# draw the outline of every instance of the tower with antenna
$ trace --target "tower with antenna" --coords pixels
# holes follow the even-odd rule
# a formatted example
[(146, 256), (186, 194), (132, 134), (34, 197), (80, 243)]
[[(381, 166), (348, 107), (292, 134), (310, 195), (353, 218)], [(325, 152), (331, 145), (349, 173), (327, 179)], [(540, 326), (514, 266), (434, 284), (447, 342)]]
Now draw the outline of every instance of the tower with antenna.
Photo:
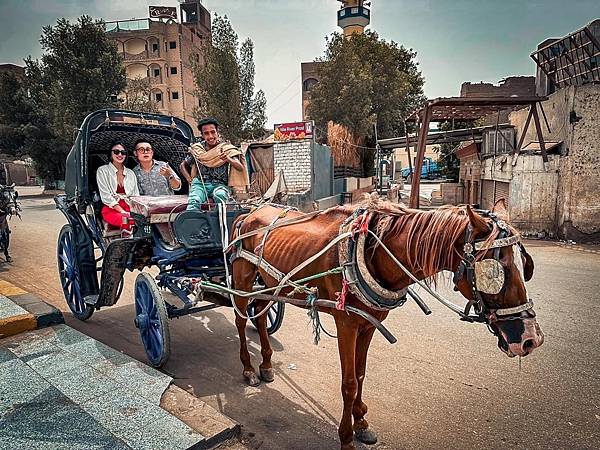
[(342, 4), (337, 14), (338, 20), (338, 26), (342, 28), (345, 37), (348, 38), (356, 33), (363, 33), (366, 26), (368, 26), (370, 22), (370, 9), (368, 8), (371, 4), (371, 1), (357, 0), (337, 0)]

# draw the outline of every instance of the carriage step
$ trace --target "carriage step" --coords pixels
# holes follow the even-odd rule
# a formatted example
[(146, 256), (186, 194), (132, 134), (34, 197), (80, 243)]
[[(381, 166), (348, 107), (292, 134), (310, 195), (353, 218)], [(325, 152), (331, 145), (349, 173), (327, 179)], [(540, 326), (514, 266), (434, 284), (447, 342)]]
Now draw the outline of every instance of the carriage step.
[(95, 294), (93, 295), (89, 295), (84, 297), (84, 302), (89, 305), (94, 306), (96, 305), (99, 297), (99, 295)]

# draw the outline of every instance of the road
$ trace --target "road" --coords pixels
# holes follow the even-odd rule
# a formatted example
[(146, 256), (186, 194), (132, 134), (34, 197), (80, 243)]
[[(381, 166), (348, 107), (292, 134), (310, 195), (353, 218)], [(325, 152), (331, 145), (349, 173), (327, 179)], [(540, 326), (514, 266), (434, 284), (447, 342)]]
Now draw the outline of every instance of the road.
[[(375, 449), (489, 448), (597, 448), (600, 441), (600, 304), (600, 254), (564, 247), (550, 242), (530, 241), (527, 246), (536, 263), (536, 273), (528, 287), (547, 341), (530, 356), (521, 360), (508, 358), (496, 348), (495, 339), (482, 325), (463, 323), (431, 298), (429, 304), (435, 313), (426, 318), (412, 302), (391, 314), (385, 323), (399, 341), (393, 346), (377, 334), (371, 347), (364, 397), (369, 407), (368, 419), (381, 438)], [(164, 369), (178, 384), (242, 424), (245, 440), (252, 449), (338, 449), (337, 424), (341, 412), (340, 375), (336, 341), (325, 337), (318, 346), (312, 344), (311, 328), (305, 310), (288, 307), (282, 329), (273, 337), (276, 382), (253, 388), (244, 386), (232, 310), (223, 308), (195, 316), (171, 321), (172, 355)], [(0, 277), (37, 294), (67, 312), (56, 272), (56, 237), (65, 220), (48, 197), (23, 198), (23, 221), (11, 221), (13, 264), (0, 265)], [(123, 297), (116, 306), (98, 311), (84, 324), (65, 313), (67, 324), (144, 362), (145, 356), (133, 322), (132, 287), (135, 274), (128, 274)], [(259, 361), (258, 335), (250, 330), (250, 350), (256, 367)], [(444, 295), (457, 298), (446, 285), (437, 287)], [(330, 317), (323, 317), (325, 325), (332, 330)]]

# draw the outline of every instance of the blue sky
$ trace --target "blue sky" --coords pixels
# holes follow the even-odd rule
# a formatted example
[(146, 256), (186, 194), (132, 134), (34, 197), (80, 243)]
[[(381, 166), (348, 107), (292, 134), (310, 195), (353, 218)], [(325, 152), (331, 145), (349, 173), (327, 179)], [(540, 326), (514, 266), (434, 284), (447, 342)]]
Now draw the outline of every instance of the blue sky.
[[(392, 40), (417, 51), (417, 58), (426, 81), (425, 92), (428, 97), (457, 96), (462, 82), (495, 82), (510, 75), (534, 75), (534, 65), (529, 55), (538, 43), (549, 37), (560, 37), (600, 17), (600, 1), (596, 0), (394, 0), (371, 0), (371, 27), (387, 40)], [(323, 54), (326, 35), (337, 30), (336, 13), (340, 3), (333, 0), (205, 0), (203, 4), (212, 12), (228, 16), (241, 39), (250, 37), (255, 43), (256, 85), (265, 91), (268, 104), (268, 123), (301, 120), (300, 64)], [(84, 13), (110, 20), (147, 17), (147, 5), (178, 5), (177, 0), (0, 0), (0, 61), (20, 64), (27, 55), (40, 56), (39, 38), (41, 26), (54, 23), (58, 17), (75, 18)]]

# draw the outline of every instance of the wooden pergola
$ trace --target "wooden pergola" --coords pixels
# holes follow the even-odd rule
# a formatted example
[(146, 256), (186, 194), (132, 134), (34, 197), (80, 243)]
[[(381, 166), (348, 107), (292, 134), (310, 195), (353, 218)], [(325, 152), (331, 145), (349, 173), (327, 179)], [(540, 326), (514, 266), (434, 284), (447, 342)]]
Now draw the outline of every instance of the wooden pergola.
[(424, 106), (411, 114), (405, 121), (410, 122), (417, 122), (418, 133), (416, 150), (417, 154), (411, 185), (410, 208), (419, 208), (419, 193), (421, 173), (430, 123), (450, 120), (459, 121), (473, 121), (506, 109), (529, 106), (529, 111), (522, 134), (517, 145), (512, 151), (517, 154), (521, 149), (532, 118), (534, 122), (544, 164), (548, 161), (538, 110), (538, 104), (549, 131), (549, 125), (542, 107), (541, 102), (547, 100), (547, 97), (529, 96), (511, 97), (451, 97), (428, 100)]

